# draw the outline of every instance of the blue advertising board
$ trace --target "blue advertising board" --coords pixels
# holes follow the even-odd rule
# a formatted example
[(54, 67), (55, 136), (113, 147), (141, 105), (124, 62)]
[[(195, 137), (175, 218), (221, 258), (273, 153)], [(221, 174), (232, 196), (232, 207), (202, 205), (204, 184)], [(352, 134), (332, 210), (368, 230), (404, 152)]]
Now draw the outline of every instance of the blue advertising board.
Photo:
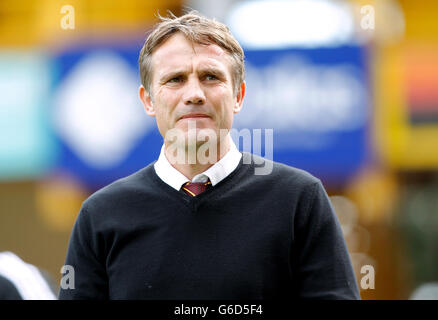
[[(251, 50), (245, 50), (247, 91), (242, 112), (235, 116), (234, 126), (235, 130), (273, 129), (272, 159), (309, 171), (329, 185), (341, 185), (350, 179), (368, 160), (370, 151), (368, 137), (371, 108), (367, 53), (365, 48), (357, 46), (314, 49)], [(56, 57), (57, 75), (54, 99), (53, 117), (62, 152), (59, 166), (79, 177), (88, 187), (97, 188), (136, 171), (158, 158), (162, 141), (155, 124), (155, 119), (146, 115), (138, 96), (138, 88), (140, 84), (137, 62), (140, 46), (118, 48), (82, 48), (68, 51)], [(262, 144), (261, 155), (268, 155)], [(235, 140), (241, 150), (243, 146)]]
[(371, 103), (369, 81), (367, 52), (364, 47), (354, 46), (344, 46), (328, 48), (265, 50), (245, 50), (247, 91), (243, 109), (235, 118), (235, 129), (247, 128), (254, 129), (258, 128), (273, 129), (273, 160), (306, 170), (323, 180), (327, 185), (341, 186), (357, 173), (369, 160), (370, 156), (368, 133), (371, 114)]
[(137, 61), (140, 48), (134, 45), (133, 47), (85, 47), (75, 49), (59, 54), (55, 59), (57, 81), (54, 89), (53, 108), (53, 119), (55, 130), (60, 142), (61, 155), (59, 161), (59, 167), (75, 176), (91, 189), (96, 189), (138, 170), (156, 159), (159, 155), (162, 139), (155, 125), (155, 120), (145, 113), (138, 96), (138, 90), (140, 83)]

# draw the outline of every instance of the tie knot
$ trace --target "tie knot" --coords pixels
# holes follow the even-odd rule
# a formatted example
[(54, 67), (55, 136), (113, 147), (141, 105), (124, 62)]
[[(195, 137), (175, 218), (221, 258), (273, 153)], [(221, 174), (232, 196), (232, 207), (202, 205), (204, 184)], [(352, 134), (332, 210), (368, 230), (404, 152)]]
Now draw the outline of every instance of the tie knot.
[(187, 194), (194, 197), (204, 192), (207, 188), (207, 187), (211, 185), (211, 183), (212, 182), (208, 181), (204, 183), (195, 183), (189, 182), (185, 183), (182, 187), (182, 190)]

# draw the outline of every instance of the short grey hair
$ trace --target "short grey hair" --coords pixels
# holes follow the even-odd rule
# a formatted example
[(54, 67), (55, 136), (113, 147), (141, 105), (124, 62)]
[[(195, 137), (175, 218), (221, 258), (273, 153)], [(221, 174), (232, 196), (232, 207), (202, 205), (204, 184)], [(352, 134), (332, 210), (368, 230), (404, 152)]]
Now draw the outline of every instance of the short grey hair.
[(174, 34), (178, 32), (182, 33), (188, 40), (194, 43), (206, 45), (211, 44), (215, 44), (227, 51), (231, 58), (231, 71), (234, 94), (237, 94), (241, 85), (245, 79), (244, 56), (244, 51), (238, 42), (231, 33), (226, 25), (213, 19), (207, 18), (201, 15), (197, 11), (193, 10), (179, 17), (177, 17), (170, 12), (168, 17), (162, 17), (158, 15), (161, 21), (155, 25), (152, 31), (147, 38), (141, 50), (139, 57), (139, 65), (141, 81), (146, 90), (151, 94), (152, 67), (151, 58), (154, 50), (158, 47)]

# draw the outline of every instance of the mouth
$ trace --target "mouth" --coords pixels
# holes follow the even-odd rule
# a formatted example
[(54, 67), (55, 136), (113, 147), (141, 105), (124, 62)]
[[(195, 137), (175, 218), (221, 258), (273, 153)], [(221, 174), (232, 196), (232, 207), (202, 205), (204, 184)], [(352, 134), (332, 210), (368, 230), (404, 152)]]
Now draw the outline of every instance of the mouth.
[(192, 119), (207, 118), (211, 118), (208, 115), (200, 113), (189, 113), (191, 114), (186, 114), (179, 118), (181, 119), (178, 120), (187, 119)]

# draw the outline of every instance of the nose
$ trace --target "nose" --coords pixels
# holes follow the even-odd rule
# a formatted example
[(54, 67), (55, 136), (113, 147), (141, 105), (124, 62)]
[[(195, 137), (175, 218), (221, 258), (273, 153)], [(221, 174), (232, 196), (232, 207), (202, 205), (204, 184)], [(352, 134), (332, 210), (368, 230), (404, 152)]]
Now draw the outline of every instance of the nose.
[(205, 95), (203, 90), (200, 84), (199, 79), (191, 79), (189, 80), (188, 80), (185, 88), (184, 101), (185, 104), (188, 105), (190, 104), (201, 105), (205, 103)]

